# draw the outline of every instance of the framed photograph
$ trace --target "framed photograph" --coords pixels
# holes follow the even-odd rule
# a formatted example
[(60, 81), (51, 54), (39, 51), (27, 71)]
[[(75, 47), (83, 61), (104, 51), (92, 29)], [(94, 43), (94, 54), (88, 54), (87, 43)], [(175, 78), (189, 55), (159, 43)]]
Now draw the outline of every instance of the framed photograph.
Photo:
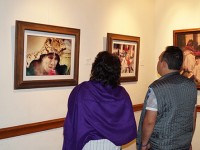
[(80, 35), (80, 29), (77, 29), (64, 27), (49, 25), (35, 23), (20, 21), (16, 21), (15, 56), (14, 85), (14, 89), (42, 88), (47, 87), (73, 86), (78, 84), (79, 55)]
[(121, 64), (121, 82), (129, 82), (138, 81), (138, 71), (139, 57), (140, 41), (140, 37), (138, 37), (126, 35), (115, 34), (111, 33), (107, 33), (107, 51), (109, 51), (111, 53), (115, 54), (120, 58)]
[(197, 89), (200, 89), (200, 28), (195, 28), (197, 29), (190, 29), (174, 30), (173, 33), (173, 41), (174, 45), (180, 47), (183, 52), (184, 59), (183, 60), (183, 65), (180, 73), (184, 76), (185, 76), (194, 80), (197, 86)]

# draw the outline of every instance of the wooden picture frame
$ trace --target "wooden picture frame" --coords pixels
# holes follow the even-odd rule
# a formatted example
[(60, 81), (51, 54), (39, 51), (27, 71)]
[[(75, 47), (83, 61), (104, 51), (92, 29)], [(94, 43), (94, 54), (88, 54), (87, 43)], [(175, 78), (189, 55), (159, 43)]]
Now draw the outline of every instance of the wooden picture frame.
[(139, 57), (140, 41), (140, 37), (125, 35), (116, 34), (112, 33), (107, 33), (107, 50), (108, 52), (116, 54), (120, 58), (121, 64), (121, 79), (120, 77), (121, 82), (131, 82), (138, 81), (138, 73)]
[(182, 69), (180, 73), (184, 76), (185, 76), (194, 80), (197, 86), (198, 91), (200, 88), (200, 28), (194, 28), (192, 29), (188, 29), (174, 30), (173, 33), (173, 42), (174, 46), (178, 46), (183, 52), (183, 56), (184, 56)]
[(80, 35), (80, 29), (71, 28), (49, 25), (20, 21), (16, 21), (15, 55), (14, 78), (14, 89), (21, 89), (38, 88), (51, 87), (70, 86), (74, 86), (78, 84), (79, 55)]

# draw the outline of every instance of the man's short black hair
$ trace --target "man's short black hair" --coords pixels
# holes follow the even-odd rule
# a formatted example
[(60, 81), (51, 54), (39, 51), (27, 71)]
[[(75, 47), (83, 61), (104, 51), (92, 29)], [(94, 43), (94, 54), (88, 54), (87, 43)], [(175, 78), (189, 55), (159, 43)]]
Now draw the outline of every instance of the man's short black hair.
[(182, 66), (183, 60), (183, 53), (181, 49), (179, 47), (175, 46), (168, 46), (164, 52), (162, 56), (162, 61), (164, 60), (168, 64), (168, 68), (174, 70), (180, 70)]

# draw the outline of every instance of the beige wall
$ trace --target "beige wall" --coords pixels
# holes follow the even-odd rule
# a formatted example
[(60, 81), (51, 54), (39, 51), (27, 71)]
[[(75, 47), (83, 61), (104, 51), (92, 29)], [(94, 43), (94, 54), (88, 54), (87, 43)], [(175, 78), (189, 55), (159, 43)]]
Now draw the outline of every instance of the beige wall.
[[(91, 63), (98, 52), (106, 49), (106, 38), (107, 32), (127, 35), (140, 36), (140, 50), (139, 73), (138, 82), (128, 83), (122, 83), (129, 93), (134, 104), (142, 103), (148, 86), (152, 81), (158, 78), (156, 71), (156, 65), (157, 59), (161, 51), (168, 45), (172, 45), (173, 38), (172, 31), (176, 29), (193, 28), (200, 27), (200, 0), (170, 0), (166, 1), (162, 0), (103, 0), (99, 1), (89, 0), (37, 0), (8, 0), (6, 1), (0, 0), (0, 16), (1, 20), (0, 25), (0, 43), (0, 90), (0, 128), (4, 128), (19, 125), (65, 117), (67, 110), (67, 99), (73, 87), (67, 87), (45, 88), (17, 90), (13, 90), (14, 74), (15, 30), (15, 20), (20, 20), (38, 23), (69, 27), (81, 29), (80, 45), (79, 74), (79, 83), (85, 80), (88, 80), (91, 67)], [(62, 145), (62, 128), (50, 130), (17, 137), (0, 140), (0, 150), (60, 150)], [(198, 144), (196, 139), (200, 136), (197, 128), (195, 135), (193, 142), (197, 149)], [(135, 149), (135, 143), (123, 148), (126, 150)], [(198, 114), (197, 126), (198, 128), (200, 122)], [(139, 118), (139, 111), (136, 114), (137, 121)]]

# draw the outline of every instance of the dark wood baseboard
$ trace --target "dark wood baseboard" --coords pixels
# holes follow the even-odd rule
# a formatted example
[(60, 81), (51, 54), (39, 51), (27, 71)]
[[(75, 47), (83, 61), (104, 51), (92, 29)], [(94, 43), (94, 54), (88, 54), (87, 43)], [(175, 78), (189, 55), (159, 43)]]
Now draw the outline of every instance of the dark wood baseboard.
[[(18, 136), (33, 133), (48, 130), (52, 129), (57, 128), (63, 127), (64, 121), (65, 118), (60, 118), (58, 119), (49, 120), (45, 121), (39, 122), (27, 124), (16, 126), (11, 127), (3, 128), (0, 129), (0, 139), (3, 139)], [(143, 104), (137, 104), (132, 106), (134, 111), (138, 111), (142, 110)], [(197, 112), (200, 112), (200, 105), (198, 105), (197, 108)]]
[(56, 128), (63, 127), (64, 121), (65, 118), (58, 118), (60, 119), (55, 119), (46, 121), (33, 123), (27, 124), (16, 126), (5, 128), (1, 128), (0, 131), (0, 139), (3, 139), (17, 136), (33, 133)]
[(141, 111), (143, 106), (143, 104), (135, 104), (137, 105), (133, 105), (133, 108), (134, 112), (137, 111)]
[(200, 112), (200, 105), (197, 105), (197, 110), (196, 108), (197, 112)]

